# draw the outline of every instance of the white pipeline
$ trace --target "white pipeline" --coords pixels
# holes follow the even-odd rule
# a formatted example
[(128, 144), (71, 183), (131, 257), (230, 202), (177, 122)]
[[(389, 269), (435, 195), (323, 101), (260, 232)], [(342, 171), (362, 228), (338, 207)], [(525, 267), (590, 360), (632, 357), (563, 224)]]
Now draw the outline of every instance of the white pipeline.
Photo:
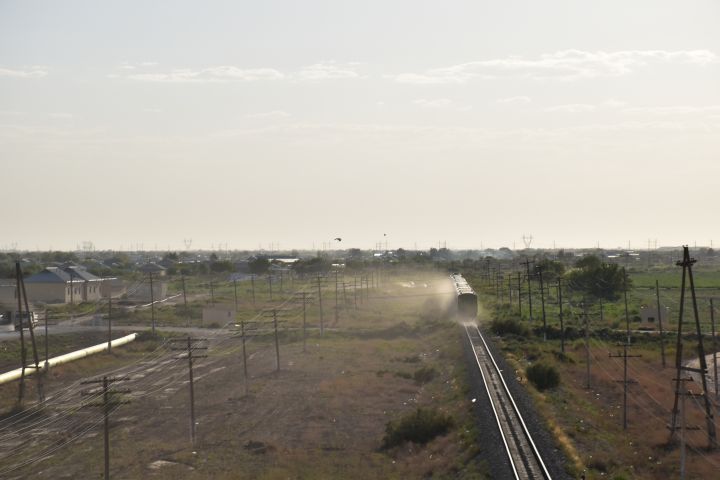
[[(48, 366), (54, 366), (83, 358), (93, 354), (107, 350), (109, 344), (105, 341), (104, 343), (65, 354), (48, 360)], [(19, 368), (0, 375), (0, 384), (6, 383), (10, 381), (21, 378), (22, 369)], [(111, 341), (111, 347), (115, 347), (123, 345), (135, 340), (138, 334), (134, 333)], [(25, 369), (25, 375), (27, 376), (35, 373), (36, 369), (34, 367)], [(46, 369), (45, 364), (42, 360), (38, 370)]]

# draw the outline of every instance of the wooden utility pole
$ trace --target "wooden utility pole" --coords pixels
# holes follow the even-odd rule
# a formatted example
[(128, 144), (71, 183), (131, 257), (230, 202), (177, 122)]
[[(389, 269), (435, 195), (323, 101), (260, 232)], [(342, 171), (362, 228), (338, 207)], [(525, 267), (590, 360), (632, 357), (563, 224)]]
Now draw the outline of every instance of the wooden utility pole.
[(336, 269), (334, 273), (335, 273), (335, 301), (334, 320), (334, 322), (336, 326), (339, 320), (339, 308), (338, 287), (338, 270)]
[(254, 308), (256, 303), (255, 286), (255, 274), (251, 274), (251, 280), (252, 296), (253, 306)]
[(112, 338), (112, 298), (110, 294), (109, 293), (108, 300), (108, 351), (110, 354), (112, 346), (111, 344)]
[(661, 355), (662, 367), (664, 368), (666, 367), (665, 348), (664, 333), (663, 328), (661, 307), (659, 291), (659, 283), (656, 279), (656, 297), (657, 313), (659, 325), (660, 339)]
[(182, 283), (183, 295), (184, 307), (186, 315), (186, 319), (187, 327), (191, 326), (190, 325), (190, 313), (188, 307), (186, 289), (185, 276), (183, 271), (181, 269), (181, 279)]
[(519, 315), (522, 319), (522, 305), (521, 284), (521, 273), (519, 270), (517, 273), (517, 278), (518, 290), (517, 288), (518, 294), (518, 301)]
[(711, 298), (709, 299), (710, 307), (710, 313), (712, 333), (713, 343), (713, 370), (714, 380), (715, 394), (717, 400), (719, 398), (718, 381), (717, 358), (717, 341), (715, 325), (715, 321), (713, 299)]
[[(208, 355), (197, 355), (193, 353), (196, 350), (207, 350), (207, 347), (203, 346), (198, 346), (194, 343), (197, 342), (206, 341), (206, 339), (194, 339), (188, 336), (186, 340), (186, 347), (170, 347), (176, 351), (186, 351), (186, 358), (188, 359), (189, 375), (190, 412), (190, 431), (191, 443), (193, 447), (196, 445), (196, 432), (195, 409), (193, 366), (193, 362), (195, 359), (206, 358)], [(177, 342), (183, 342), (184, 340), (178, 338)]]
[(320, 330), (320, 334), (323, 335), (324, 333), (324, 320), (323, 315), (322, 298), (321, 281), (321, 277), (318, 273), (317, 278), (317, 284), (318, 300), (319, 308)]
[(150, 284), (151, 308), (152, 333), (154, 337), (156, 333), (155, 311), (154, 308), (154, 298), (153, 277), (152, 272), (148, 272), (149, 276)]
[(627, 273), (624, 267), (622, 271), (623, 273), (623, 284), (624, 302), (626, 323), (627, 343), (631, 343), (630, 326), (628, 306), (627, 293)]
[(609, 353), (609, 358), (618, 358), (622, 357), (623, 359), (624, 372), (622, 381), (618, 380), (617, 382), (623, 382), (623, 429), (627, 431), (627, 392), (629, 383), (638, 383), (632, 380), (628, 380), (627, 376), (628, 374), (627, 359), (633, 357), (639, 357), (642, 355), (628, 355), (627, 349), (633, 345), (626, 343), (619, 345), (623, 347), (623, 353), (621, 354), (619, 353), (614, 355)]
[[(81, 382), (81, 384), (101, 384), (102, 402), (97, 402), (84, 404), (83, 407), (94, 406), (103, 406), (104, 428), (104, 480), (110, 480), (110, 455), (109, 432), (109, 418), (112, 408), (124, 404), (130, 403), (128, 400), (115, 398), (117, 395), (130, 393), (130, 390), (126, 389), (119, 390), (109, 388), (114, 383), (129, 379), (126, 377), (109, 377), (105, 376), (101, 379), (90, 380)], [(87, 390), (80, 393), (83, 396), (97, 396), (98, 390)]]
[(542, 311), (543, 331), (543, 340), (546, 341), (547, 339), (547, 329), (546, 316), (545, 305), (544, 292), (543, 271), (543, 267), (540, 265), (536, 267), (538, 272), (540, 284), (541, 300)]
[(233, 279), (234, 290), (235, 310), (237, 314), (238, 308), (238, 304), (237, 285), (237, 279)]
[(527, 277), (528, 298), (529, 312), (529, 319), (532, 324), (532, 320), (533, 322), (532, 301), (531, 279), (530, 266), (530, 260), (526, 259), (524, 263), (526, 267)]
[(280, 352), (279, 347), (278, 330), (277, 309), (273, 309), (273, 320), (274, 334), (276, 354), (276, 371), (279, 372), (280, 370)]
[(590, 390), (590, 361), (591, 359), (589, 341), (589, 326), (588, 311), (586, 302), (583, 302), (584, 330), (585, 345), (586, 359), (586, 388)]
[[(40, 371), (40, 364), (34, 332), (33, 314), (30, 310), (20, 262), (16, 261), (16, 287), (18, 302), (18, 314), (21, 348), (21, 373), (18, 404), (22, 405), (24, 398), (24, 380), (26, 368), (35, 368), (36, 374), (38, 397), (39, 402), (44, 401), (43, 376)], [(30, 334), (34, 365), (27, 367), (27, 353), (24, 341), (24, 334), (25, 314), (27, 317), (28, 330)], [(25, 308), (23, 312), (23, 304)]]
[[(703, 392), (697, 395), (703, 396), (708, 438), (708, 448), (713, 449), (717, 448), (717, 442), (713, 411), (707, 388), (707, 366), (704, 349), (702, 332), (700, 323), (692, 269), (692, 265), (697, 261), (690, 257), (688, 246), (683, 246), (683, 260), (676, 263), (682, 267), (681, 295), (679, 309), (679, 317), (677, 333), (676, 360), (676, 382), (675, 395), (670, 428), (670, 442), (674, 439), (677, 421), (678, 405), (680, 394), (680, 381), (682, 381), (682, 372), (687, 371), (697, 373), (701, 379)], [(697, 349), (700, 365), (699, 369), (684, 366), (682, 362), (683, 345), (682, 338), (683, 317), (686, 285), (686, 277), (689, 282), (695, 322), (696, 327)]]
[(559, 314), (559, 318), (561, 334), (561, 352), (564, 353), (565, 351), (565, 334), (564, 323), (563, 310), (562, 287), (561, 280), (562, 279), (558, 278), (558, 283), (557, 288), (558, 294)]
[(268, 282), (269, 300), (272, 301), (272, 274), (270, 273), (269, 272), (267, 278)]
[(211, 304), (213, 307), (215, 303), (214, 298), (214, 283), (211, 279), (209, 282), (209, 286), (211, 298)]

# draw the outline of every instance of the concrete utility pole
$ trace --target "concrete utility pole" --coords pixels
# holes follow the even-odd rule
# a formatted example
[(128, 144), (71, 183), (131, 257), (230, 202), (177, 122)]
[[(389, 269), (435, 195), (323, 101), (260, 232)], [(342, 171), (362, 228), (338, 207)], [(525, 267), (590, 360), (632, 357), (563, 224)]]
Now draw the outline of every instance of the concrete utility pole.
[[(43, 402), (45, 398), (43, 384), (43, 372), (40, 372), (40, 364), (34, 332), (34, 325), (32, 312), (30, 310), (20, 262), (16, 262), (16, 287), (18, 302), (18, 314), (21, 348), (21, 373), (19, 395), (18, 402), (21, 406), (24, 398), (24, 377), (26, 368), (34, 368), (36, 372), (37, 389), (39, 402)], [(28, 330), (30, 334), (34, 365), (30, 366), (26, 366), (27, 358), (27, 353), (24, 341), (24, 336), (25, 314), (27, 317)], [(22, 298), (25, 302), (20, 302)], [(23, 304), (25, 308), (23, 313)]]
[(109, 354), (111, 352), (112, 330), (112, 315), (111, 317), (112, 309), (112, 298), (110, 294), (109, 293), (108, 300), (108, 350)]
[(339, 320), (339, 309), (338, 288), (338, 270), (335, 270), (335, 303), (334, 318), (336, 326)]
[(622, 357), (624, 366), (624, 375), (622, 381), (617, 381), (623, 383), (623, 429), (627, 431), (627, 391), (629, 383), (637, 383), (636, 381), (628, 380), (627, 375), (628, 371), (627, 364), (627, 359), (631, 357), (641, 357), (641, 355), (628, 355), (627, 349), (633, 345), (625, 343), (618, 346), (623, 346), (623, 354), (618, 353), (617, 355), (609, 354), (609, 358), (617, 358)]
[[(186, 358), (188, 359), (189, 375), (190, 412), (190, 434), (192, 447), (195, 447), (196, 443), (196, 431), (194, 390), (193, 363), (194, 359), (206, 358), (208, 355), (196, 355), (192, 352), (196, 350), (207, 350), (207, 347), (203, 346), (197, 346), (194, 342), (199, 342), (206, 341), (206, 339), (194, 339), (189, 336), (186, 339), (186, 347), (171, 347), (172, 350), (179, 351), (186, 351)], [(184, 342), (182, 339), (173, 340), (179, 342)]]
[[(659, 326), (660, 338), (661, 354), (662, 368), (666, 368), (665, 347), (664, 333), (663, 329), (662, 316), (660, 299), (659, 290), (659, 283), (656, 279), (656, 294), (657, 310)], [(716, 383), (716, 389), (717, 387), (717, 381)], [(712, 299), (711, 302), (712, 305)]]
[[(110, 480), (110, 455), (109, 432), (109, 418), (112, 408), (124, 404), (131, 403), (127, 400), (121, 399), (116, 399), (116, 395), (130, 393), (130, 390), (126, 389), (118, 390), (109, 388), (114, 383), (126, 380), (130, 377), (109, 377), (105, 376), (101, 379), (91, 380), (81, 382), (81, 384), (102, 384), (102, 402), (89, 403), (82, 406), (84, 407), (93, 406), (103, 406), (104, 428), (104, 479)], [(80, 396), (96, 396), (98, 392), (91, 390), (82, 391)]]

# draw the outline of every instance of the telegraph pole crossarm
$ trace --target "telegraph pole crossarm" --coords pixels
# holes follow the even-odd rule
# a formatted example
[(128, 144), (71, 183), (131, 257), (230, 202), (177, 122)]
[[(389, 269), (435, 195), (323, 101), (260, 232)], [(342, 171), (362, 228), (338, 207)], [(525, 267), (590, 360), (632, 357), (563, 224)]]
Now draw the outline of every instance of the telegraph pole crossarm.
[(81, 384), (101, 384), (101, 390), (95, 389), (86, 390), (81, 392), (81, 396), (90, 396), (97, 397), (98, 393), (102, 393), (102, 402), (92, 402), (82, 405), (83, 407), (94, 406), (98, 406), (103, 407), (104, 425), (104, 477), (106, 480), (110, 478), (110, 457), (109, 434), (109, 418), (112, 408), (121, 405), (130, 403), (130, 401), (123, 398), (115, 398), (119, 395), (132, 393), (129, 389), (111, 389), (110, 386), (114, 383), (129, 380), (128, 376), (118, 377), (109, 377), (105, 376), (101, 379), (82, 381)]
[(627, 394), (628, 384), (637, 382), (633, 380), (628, 380), (627, 376), (628, 374), (628, 368), (627, 359), (641, 357), (641, 355), (628, 355), (627, 349), (633, 346), (627, 343), (617, 345), (623, 347), (623, 352), (614, 355), (609, 353), (609, 358), (623, 358), (623, 365), (624, 369), (623, 380), (616, 380), (616, 382), (623, 383), (623, 429), (627, 431)]
[[(209, 347), (195, 345), (195, 342), (207, 341), (207, 339), (201, 338), (193, 338), (189, 336), (185, 339), (174, 339), (170, 342), (187, 342), (186, 347), (171, 347), (171, 350), (178, 351), (186, 351), (186, 358), (188, 359), (189, 375), (190, 409), (190, 425), (191, 443), (194, 447), (196, 443), (196, 429), (194, 395), (193, 360), (207, 357), (207, 355), (197, 355), (193, 353), (196, 350), (207, 350)], [(184, 358), (182, 356), (178, 358)]]

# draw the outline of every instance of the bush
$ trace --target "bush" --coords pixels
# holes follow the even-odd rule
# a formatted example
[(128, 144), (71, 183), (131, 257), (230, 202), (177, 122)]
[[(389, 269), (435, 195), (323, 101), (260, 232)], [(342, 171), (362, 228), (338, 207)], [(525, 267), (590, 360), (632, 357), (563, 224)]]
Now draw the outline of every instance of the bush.
[(382, 447), (385, 449), (399, 445), (405, 442), (411, 442), (420, 444), (424, 444), (430, 441), (437, 436), (445, 434), (451, 429), (454, 424), (452, 417), (441, 412), (433, 408), (429, 409), (420, 408), (395, 422), (388, 422), (386, 426), (386, 432), (383, 441)]
[(509, 335), (528, 336), (529, 334), (529, 328), (516, 319), (496, 319), (491, 322), (491, 330), (496, 334), (501, 336), (511, 334)]
[(540, 362), (532, 365), (526, 369), (526, 375), (528, 379), (537, 389), (541, 391), (559, 386), (560, 381), (560, 377), (559, 373), (555, 367), (545, 363)]
[(414, 372), (413, 377), (416, 383), (420, 384), (424, 384), (429, 382), (436, 376), (437, 372), (433, 367), (427, 366), (419, 369)]

